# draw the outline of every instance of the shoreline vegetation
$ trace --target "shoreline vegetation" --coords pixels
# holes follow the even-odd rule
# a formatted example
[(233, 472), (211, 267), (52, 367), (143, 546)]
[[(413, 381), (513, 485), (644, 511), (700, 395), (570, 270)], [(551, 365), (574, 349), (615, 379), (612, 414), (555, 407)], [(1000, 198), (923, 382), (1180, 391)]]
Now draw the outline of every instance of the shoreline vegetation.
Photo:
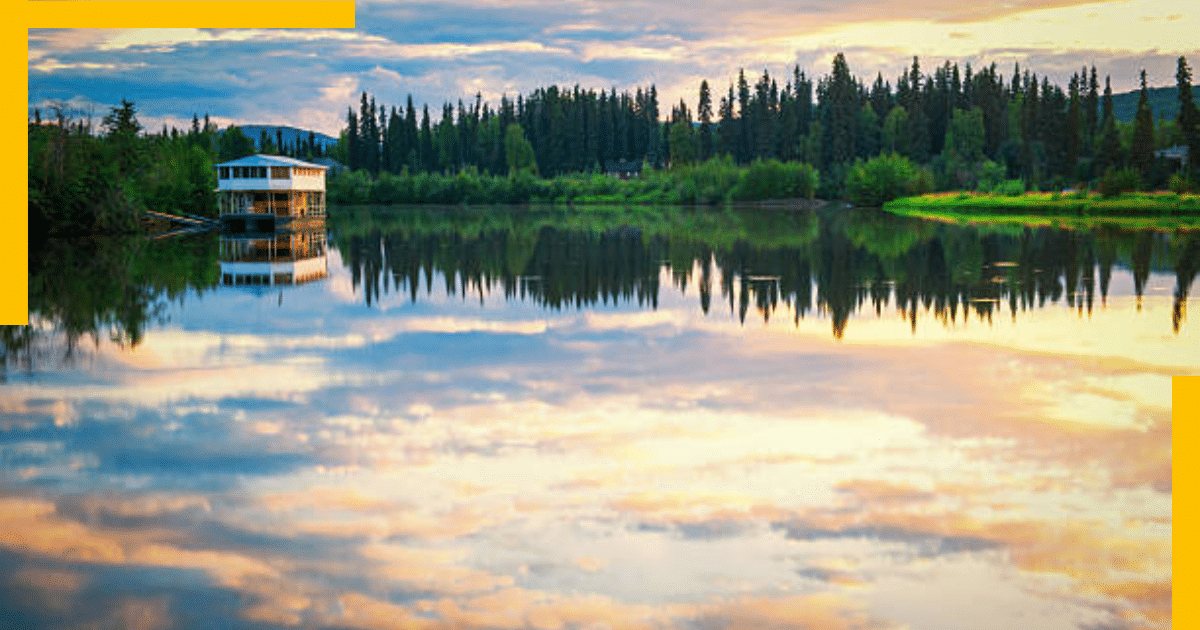
[(899, 198), (882, 204), (883, 209), (896, 215), (955, 223), (1002, 223), (1032, 226), (1049, 225), (1064, 227), (1091, 225), (1099, 223), (1151, 229), (1200, 229), (1200, 195), (1165, 191), (1139, 193), (1129, 192), (1109, 196), (1084, 190), (1062, 192), (1033, 192), (1016, 195), (974, 192), (946, 192)]
[[(221, 129), (194, 114), (191, 129), (144, 130), (133, 103), (124, 100), (96, 125), (59, 107), (32, 111), (29, 123), (29, 210), (31, 243), (50, 236), (146, 232), (141, 218), (145, 209), (215, 217), (213, 164), (257, 153), (280, 154), (306, 160), (332, 158), (327, 197), (334, 204), (496, 204), (547, 203), (582, 208), (599, 204), (724, 206), (731, 203), (764, 202), (781, 207), (814, 207), (832, 199), (870, 208), (936, 191), (977, 191), (950, 194), (978, 211), (999, 212), (1029, 191), (1085, 190), (1020, 201), (1022, 212), (1086, 214), (1107, 211), (1191, 213), (1200, 183), (1200, 111), (1193, 102), (1191, 69), (1180, 56), (1175, 80), (1179, 111), (1174, 120), (1154, 120), (1144, 71), (1135, 121), (1117, 121), (1107, 78), (1103, 92), (1095, 66), (1074, 73), (1066, 90), (1018, 65), (1009, 78), (995, 66), (961, 69), (950, 61), (924, 72), (917, 58), (891, 84), (880, 75), (873, 82), (854, 76), (840, 53), (826, 76), (808, 76), (797, 66), (781, 85), (765, 70), (757, 80), (742, 70), (724, 93), (702, 80), (694, 113), (683, 99), (661, 118), (655, 85), (623, 93), (548, 86), (492, 106), (477, 95), (472, 103), (444, 103), (440, 120), (430, 120), (428, 104), (418, 111), (410, 95), (405, 105), (388, 107), (363, 92), (359, 108), (350, 107), (338, 142), (327, 149), (313, 140), (288, 142), (278, 133), (274, 143), (264, 129), (257, 143), (235, 126)], [(1121, 197), (1147, 190), (1172, 190), (1179, 202), (1161, 196)], [(953, 205), (932, 196), (938, 210)]]
[(820, 185), (820, 174), (808, 163), (761, 159), (744, 166), (737, 165), (730, 156), (721, 156), (696, 164), (688, 164), (668, 169), (645, 169), (638, 177), (626, 179), (607, 174), (566, 174), (543, 179), (529, 171), (514, 172), (506, 176), (480, 173), (471, 166), (455, 174), (423, 172), (410, 175), (406, 169), (396, 175), (385, 171), (373, 176), (364, 170), (343, 173), (330, 177), (327, 192), (330, 202), (337, 204), (503, 204), (522, 203), (716, 205), (734, 202), (793, 200), (813, 200)]

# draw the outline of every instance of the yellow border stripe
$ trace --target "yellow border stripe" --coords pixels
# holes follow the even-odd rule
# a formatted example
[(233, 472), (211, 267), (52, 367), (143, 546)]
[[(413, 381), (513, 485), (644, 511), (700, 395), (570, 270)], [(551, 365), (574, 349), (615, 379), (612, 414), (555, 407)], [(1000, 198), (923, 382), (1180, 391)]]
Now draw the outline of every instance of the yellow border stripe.
[[(1200, 476), (1200, 458), (1186, 456), (1186, 450), (1195, 449), (1200, 435), (1200, 376), (1178, 376), (1172, 378), (1172, 580), (1172, 612), (1174, 628), (1194, 628), (1200, 624), (1200, 607), (1195, 599), (1188, 597), (1197, 578), (1196, 561), (1198, 542), (1194, 534), (1197, 530), (1200, 511), (1195, 504), (1196, 493), (1192, 492), (1193, 485)], [(1175, 454), (1182, 455), (1178, 460), (1173, 459)]]
[(354, 28), (355, 9), (353, 0), (190, 0), (168, 1), (116, 0), (74, 1), (49, 0), (26, 2), (28, 28)]
[(28, 323), (28, 198), (27, 172), (28, 138), (26, 127), (28, 94), (27, 65), (27, 31), (18, 20), (16, 25), (4, 27), (0, 34), (0, 54), (3, 60), (2, 75), (8, 85), (3, 100), (5, 106), (0, 114), (0, 143), (12, 150), (6, 151), (3, 164), (5, 172), (11, 174), (3, 180), (11, 182), (0, 226), (0, 325), (22, 325)]

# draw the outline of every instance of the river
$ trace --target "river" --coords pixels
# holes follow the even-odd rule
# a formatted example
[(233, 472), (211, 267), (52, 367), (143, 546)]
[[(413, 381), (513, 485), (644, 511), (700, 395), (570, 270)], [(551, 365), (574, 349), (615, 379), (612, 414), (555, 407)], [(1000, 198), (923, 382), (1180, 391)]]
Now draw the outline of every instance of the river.
[(1106, 629), (1171, 628), (1171, 376), (1200, 372), (1200, 338), (1187, 310), (1195, 310), (1200, 232), (1149, 231), (1101, 225), (1067, 228), (950, 224), (895, 217), (876, 210), (431, 208), (331, 208), (329, 227), (253, 240), (209, 234), (154, 240), (51, 241), (31, 253), (31, 327), (5, 330), (5, 380), (0, 386), (0, 604), (6, 628), (539, 628)]

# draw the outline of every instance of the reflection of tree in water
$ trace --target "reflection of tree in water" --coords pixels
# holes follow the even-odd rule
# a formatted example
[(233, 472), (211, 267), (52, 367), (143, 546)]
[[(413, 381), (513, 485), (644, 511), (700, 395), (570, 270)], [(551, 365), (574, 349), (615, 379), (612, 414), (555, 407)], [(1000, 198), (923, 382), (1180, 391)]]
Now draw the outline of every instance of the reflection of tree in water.
[(82, 340), (90, 337), (95, 344), (105, 337), (129, 348), (139, 344), (147, 327), (163, 319), (166, 306), (172, 301), (182, 301), (189, 290), (201, 291), (216, 285), (218, 268), (216, 234), (192, 238), (179, 238), (156, 242), (140, 237), (110, 237), (44, 240), (29, 244), (29, 309), (31, 326), (3, 326), (0, 341), (1, 370), (14, 366), (29, 370), (41, 360), (71, 360)]
[(1186, 314), (1186, 306), (1189, 288), (1200, 270), (1200, 235), (1192, 234), (1178, 240), (1174, 256), (1175, 264), (1176, 282), (1172, 315), (1173, 330), (1179, 332), (1180, 325)]
[[(518, 214), (506, 215), (505, 223), (460, 214), (444, 221), (426, 212), (410, 220), (400, 214), (391, 224), (364, 230), (334, 228), (336, 240), (369, 305), (389, 290), (406, 292), (417, 301), (422, 281), (428, 294), (435, 275), (443, 276), (448, 295), (482, 296), (490, 290), (555, 309), (624, 303), (657, 308), (661, 271), (682, 291), (693, 287), (706, 314), (717, 297), (743, 323), (752, 310), (766, 322), (784, 304), (798, 321), (813, 311), (830, 318), (834, 337), (841, 337), (852, 315), (866, 309), (880, 316), (892, 301), (915, 330), (922, 312), (947, 325), (972, 317), (990, 323), (1006, 307), (1014, 321), (1018, 313), (1062, 301), (1083, 316), (1093, 311), (1098, 277), (1101, 300), (1105, 304), (1114, 266), (1130, 269), (1139, 301), (1151, 271), (1175, 269), (1177, 277), (1175, 329), (1182, 319), (1187, 287), (1197, 273), (1197, 238), (1102, 227), (1089, 230), (1019, 227), (971, 227), (923, 222), (872, 211), (844, 211), (816, 213), (729, 211), (712, 231), (689, 229), (684, 219), (676, 226), (621, 217), (604, 224), (575, 227), (563, 221), (551, 224)], [(789, 241), (780, 235), (810, 229), (810, 236)]]

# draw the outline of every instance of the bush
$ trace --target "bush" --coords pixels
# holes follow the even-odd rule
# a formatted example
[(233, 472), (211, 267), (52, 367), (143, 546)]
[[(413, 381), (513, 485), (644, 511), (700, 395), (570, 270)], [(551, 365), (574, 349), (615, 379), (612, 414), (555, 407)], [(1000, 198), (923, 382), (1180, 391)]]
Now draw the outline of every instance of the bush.
[(864, 206), (879, 206), (883, 203), (899, 197), (920, 194), (933, 189), (933, 174), (929, 170), (918, 168), (906, 157), (893, 153), (875, 157), (865, 162), (858, 160), (851, 166), (845, 178), (845, 193), (848, 199), (857, 205)]
[(1189, 192), (1190, 188), (1187, 178), (1178, 173), (1172, 175), (1169, 179), (1168, 185), (1171, 190), (1177, 194), (1183, 194)]
[(1124, 192), (1130, 192), (1138, 190), (1141, 186), (1141, 176), (1138, 170), (1133, 168), (1114, 169), (1110, 167), (1099, 180), (1099, 190), (1104, 197), (1114, 197)]
[(992, 189), (999, 183), (1004, 180), (1006, 173), (1004, 166), (990, 160), (986, 160), (978, 166), (977, 177), (977, 190), (984, 191), (988, 191)]
[(1026, 189), (1025, 183), (1021, 180), (1017, 179), (1010, 179), (999, 182), (991, 189), (990, 194), (994, 196), (1000, 196), (1017, 197), (1021, 196), (1025, 193)]
[(804, 197), (811, 198), (815, 193), (818, 183), (817, 171), (810, 165), (796, 162), (785, 163), (772, 159), (764, 160), (760, 159), (754, 161), (746, 170), (740, 181), (733, 189), (733, 198), (742, 201)]

